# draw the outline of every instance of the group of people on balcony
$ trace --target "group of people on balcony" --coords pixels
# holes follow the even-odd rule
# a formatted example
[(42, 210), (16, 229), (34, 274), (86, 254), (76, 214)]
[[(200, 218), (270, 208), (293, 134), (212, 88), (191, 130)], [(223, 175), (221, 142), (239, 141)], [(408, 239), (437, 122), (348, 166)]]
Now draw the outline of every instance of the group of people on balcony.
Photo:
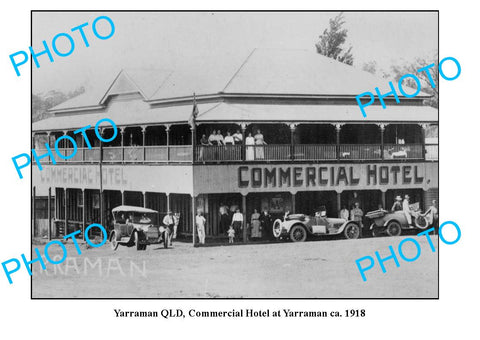
[[(230, 131), (227, 131), (227, 135), (223, 136), (221, 130), (212, 130), (208, 138), (203, 134), (200, 140), (200, 149), (199, 160), (241, 160), (241, 149), (232, 149), (233, 146), (243, 144), (243, 136), (239, 129), (232, 135)], [(263, 146), (267, 144), (261, 131), (258, 129), (253, 137), (250, 131), (245, 139), (246, 150), (245, 155), (246, 160), (264, 159), (265, 157), (264, 147)], [(217, 147), (215, 148), (209, 148), (213, 146)], [(223, 146), (225, 148), (217, 148)]]

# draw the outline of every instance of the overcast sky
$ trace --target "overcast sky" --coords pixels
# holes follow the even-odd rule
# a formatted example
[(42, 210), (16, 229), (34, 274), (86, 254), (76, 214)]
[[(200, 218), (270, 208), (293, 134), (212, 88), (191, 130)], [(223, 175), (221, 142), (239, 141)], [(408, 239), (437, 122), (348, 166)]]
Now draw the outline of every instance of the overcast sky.
[[(46, 55), (39, 57), (40, 68), (33, 67), (33, 94), (56, 89), (67, 92), (81, 86), (108, 86), (121, 68), (153, 68), (173, 69), (204, 60), (227, 58), (239, 65), (254, 47), (297, 48), (314, 51), (318, 37), (328, 25), (328, 19), (338, 14), (333, 12), (283, 13), (193, 13), (91, 12), (51, 13), (41, 12), (33, 14), (33, 49), (40, 51), (42, 39), (50, 43), (56, 33), (69, 32), (71, 28), (88, 21), (89, 25), (85, 31), (91, 47), (85, 47), (78, 33), (72, 33), (76, 44), (74, 52), (68, 57), (60, 58), (54, 54), (55, 62), (50, 64)], [(353, 45), (354, 65), (360, 68), (366, 61), (376, 61), (380, 68), (387, 70), (395, 63), (431, 55), (438, 49), (438, 13), (389, 12), (385, 13), (345, 12), (348, 35), (347, 46)], [(107, 15), (114, 21), (116, 30), (112, 38), (105, 40), (96, 39), (91, 30), (92, 20), (101, 15)]]

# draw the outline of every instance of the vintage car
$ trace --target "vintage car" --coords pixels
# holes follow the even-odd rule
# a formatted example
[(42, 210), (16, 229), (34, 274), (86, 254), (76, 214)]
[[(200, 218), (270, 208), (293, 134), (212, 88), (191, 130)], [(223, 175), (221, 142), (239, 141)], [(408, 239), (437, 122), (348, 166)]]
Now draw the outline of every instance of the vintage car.
[(390, 236), (399, 236), (403, 230), (421, 229), (423, 230), (428, 227), (427, 216), (426, 216), (428, 212), (424, 214), (418, 210), (418, 205), (411, 205), (412, 209), (412, 222), (415, 226), (410, 226), (403, 211), (388, 212), (388, 211), (381, 209), (369, 212), (364, 216), (374, 221), (373, 222), (368, 229), (371, 230), (372, 236), (378, 236), (382, 234), (386, 234)]
[(139, 250), (146, 250), (147, 245), (163, 243), (165, 248), (168, 248), (170, 238), (168, 228), (159, 225), (158, 220), (159, 215), (157, 211), (140, 207), (122, 205), (112, 209), (114, 224), (114, 228), (111, 233), (109, 239), (113, 250), (116, 250), (120, 244), (131, 247), (134, 246)]
[(343, 234), (347, 239), (356, 239), (360, 237), (361, 231), (360, 225), (356, 222), (338, 218), (330, 218), (323, 216), (311, 216), (303, 214), (290, 214), (286, 213), (283, 220), (279, 219), (275, 220), (273, 224), (273, 235), (278, 239), (290, 238), (291, 241), (296, 242), (302, 242), (306, 240), (308, 235), (312, 235), (316, 236), (327, 235), (327, 236)]

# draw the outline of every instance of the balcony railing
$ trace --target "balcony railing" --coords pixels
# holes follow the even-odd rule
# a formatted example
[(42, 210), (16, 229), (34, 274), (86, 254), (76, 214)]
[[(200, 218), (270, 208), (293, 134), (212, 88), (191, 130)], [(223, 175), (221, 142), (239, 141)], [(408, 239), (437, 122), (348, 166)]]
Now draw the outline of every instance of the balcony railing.
[(339, 144), (339, 159), (368, 160), (372, 160), (381, 159), (381, 144)]
[[(271, 144), (267, 145), (258, 145), (196, 146), (195, 153), (195, 161), (204, 163), (213, 162), (268, 161), (331, 161), (338, 160), (342, 161), (355, 160), (400, 160), (404, 159), (413, 160), (438, 160), (438, 145), (430, 144), (425, 145), (425, 150), (423, 144), (384, 144), (382, 158), (382, 146), (378, 144), (320, 144)], [(145, 146), (103, 147), (103, 162), (107, 164), (112, 163), (132, 163), (191, 162), (193, 158), (191, 145), (163, 145), (159, 146)], [(58, 156), (54, 157), (57, 163), (98, 163), (100, 159), (100, 147), (90, 149), (86, 148), (78, 148), (74, 157), (65, 161)], [(71, 156), (72, 149), (58, 148), (62, 155)], [(38, 150), (37, 155), (42, 155), (42, 150)]]
[(213, 146), (203, 146), (201, 145), (196, 147), (196, 160), (201, 162), (222, 161), (242, 161), (242, 145)]
[(423, 145), (421, 144), (384, 144), (384, 159), (423, 159), (422, 151)]
[(295, 144), (294, 147), (294, 159), (299, 160), (334, 160), (337, 158), (336, 153), (336, 144), (329, 145), (315, 144)]
[(430, 145), (425, 145), (425, 159), (428, 160), (438, 160), (438, 156), (439, 156), (438, 152), (439, 152), (438, 148), (438, 144), (428, 144)]

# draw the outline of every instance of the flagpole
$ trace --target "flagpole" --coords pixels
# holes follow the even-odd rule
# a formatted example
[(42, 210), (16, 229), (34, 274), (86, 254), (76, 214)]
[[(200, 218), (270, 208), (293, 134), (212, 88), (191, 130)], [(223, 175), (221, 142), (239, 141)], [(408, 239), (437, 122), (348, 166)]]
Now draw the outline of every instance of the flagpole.
[[(195, 155), (196, 147), (196, 116), (198, 112), (195, 93), (193, 93), (193, 104), (191, 121), (192, 151), (192, 169), (196, 159), (196, 153)], [(196, 242), (196, 222), (195, 199), (195, 195), (192, 186), (192, 241), (192, 245), (195, 246)]]

